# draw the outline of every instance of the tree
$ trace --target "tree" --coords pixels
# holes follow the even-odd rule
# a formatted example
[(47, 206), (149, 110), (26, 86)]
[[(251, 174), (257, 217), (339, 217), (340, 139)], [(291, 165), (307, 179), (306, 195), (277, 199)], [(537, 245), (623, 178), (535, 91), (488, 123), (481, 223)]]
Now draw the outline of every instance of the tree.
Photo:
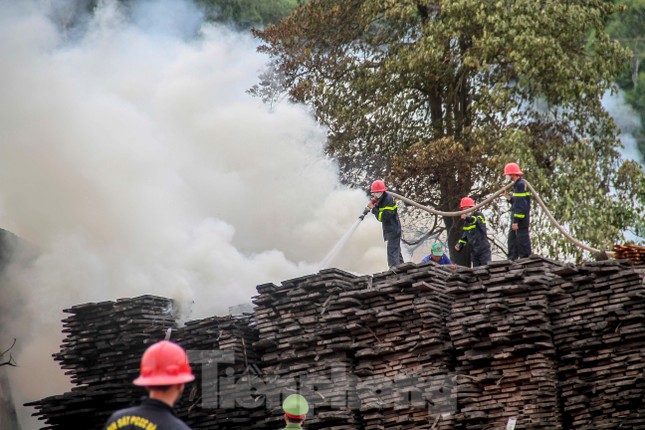
[[(640, 66), (645, 57), (645, 0), (629, 0), (618, 2), (621, 12), (612, 18), (607, 27), (608, 33), (633, 53), (631, 64), (624, 71), (617, 81), (619, 85), (625, 92), (627, 101), (640, 115), (641, 124), (645, 124), (645, 72)], [(641, 133), (635, 133), (638, 141), (638, 147), (641, 155), (645, 160), (645, 136)]]
[(291, 13), (298, 4), (298, 0), (264, 0), (260, 1), (256, 0), (198, 0), (199, 3), (208, 6), (210, 13), (210, 19), (220, 22), (232, 23), (241, 28), (246, 29), (254, 27), (262, 27), (269, 23), (275, 22)]
[[(365, 188), (371, 179), (381, 177), (391, 182), (399, 193), (425, 205), (446, 211), (456, 210), (461, 197), (468, 195), (477, 200), (500, 188), (502, 167), (509, 161), (519, 162), (554, 214), (578, 238), (602, 249), (623, 238), (624, 228), (643, 224), (642, 206), (645, 184), (643, 171), (634, 163), (621, 161), (615, 125), (599, 101), (628, 59), (628, 51), (609, 38), (604, 29), (616, 7), (606, 1), (462, 0), (385, 0), (318, 0), (305, 3), (284, 20), (255, 33), (264, 43), (261, 47), (282, 74), (291, 99), (311, 106), (318, 121), (328, 127), (328, 152), (339, 160), (345, 182)], [(581, 251), (567, 244), (536, 210), (532, 222), (536, 249), (546, 255), (580, 259)], [(462, 227), (458, 218), (443, 218), (451, 250)], [(495, 215), (488, 228), (505, 231), (508, 217)], [(493, 206), (496, 215), (504, 209)]]

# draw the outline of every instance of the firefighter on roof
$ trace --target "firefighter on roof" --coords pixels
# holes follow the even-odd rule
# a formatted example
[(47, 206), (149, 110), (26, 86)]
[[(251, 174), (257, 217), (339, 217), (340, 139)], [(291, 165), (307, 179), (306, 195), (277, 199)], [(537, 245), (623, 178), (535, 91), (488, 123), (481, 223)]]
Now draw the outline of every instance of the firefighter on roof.
[[(470, 244), (471, 252), (471, 259), (474, 267), (485, 265), (491, 261), (491, 254), (489, 241), (487, 235), (486, 221), (482, 213), (478, 211), (471, 211), (467, 213), (459, 216), (465, 220), (463, 228), (463, 233), (461, 238), (455, 246), (455, 250), (460, 252), (467, 242)], [(463, 197), (460, 202), (460, 210), (471, 208), (475, 206), (474, 200), (469, 197)]]
[(530, 256), (532, 252), (529, 231), (531, 201), (530, 200), (530, 193), (527, 189), (526, 184), (522, 177), (524, 174), (517, 163), (507, 163), (504, 169), (504, 175), (508, 177), (514, 182), (512, 197), (504, 190), (504, 195), (511, 204), (511, 227), (509, 231), (508, 242), (508, 256), (509, 260), (514, 260)]
[(404, 262), (401, 252), (401, 226), (396, 205), (392, 196), (387, 191), (385, 184), (382, 180), (375, 180), (371, 186), (372, 201), (367, 206), (382, 224), (383, 233), (383, 237), (387, 244), (387, 255), (388, 265), (390, 269)]

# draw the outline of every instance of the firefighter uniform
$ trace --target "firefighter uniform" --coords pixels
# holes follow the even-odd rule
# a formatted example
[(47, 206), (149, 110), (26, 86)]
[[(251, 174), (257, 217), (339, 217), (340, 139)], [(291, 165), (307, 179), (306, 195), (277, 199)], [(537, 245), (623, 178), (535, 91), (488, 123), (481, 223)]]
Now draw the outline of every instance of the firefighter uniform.
[(130, 430), (153, 429), (158, 430), (190, 430), (190, 428), (176, 416), (171, 406), (161, 401), (154, 399), (147, 398), (138, 406), (120, 410), (112, 414), (104, 428), (106, 430), (119, 430), (123, 429)]
[(133, 381), (134, 385), (146, 387), (150, 395), (138, 406), (119, 410), (112, 414), (102, 429), (107, 430), (190, 430), (190, 428), (175, 415), (172, 407), (182, 394), (185, 384), (195, 379), (185, 350), (176, 343), (166, 340), (155, 343), (146, 349), (141, 359), (140, 368), (140, 375)]
[(394, 201), (393, 197), (388, 193), (384, 191), (373, 207), (372, 212), (382, 224), (384, 242), (387, 241), (387, 257), (389, 269), (404, 263), (401, 251), (401, 225), (397, 210), (397, 206)]
[(508, 239), (508, 246), (509, 260), (515, 260), (519, 258), (526, 258), (532, 254), (529, 230), (531, 201), (530, 200), (530, 193), (527, 189), (525, 181), (520, 176), (514, 183), (512, 196), (510, 200), (511, 204), (511, 224), (517, 224), (518, 228), (517, 230), (510, 229)]
[(463, 228), (463, 233), (461, 238), (458, 242), (459, 251), (469, 242), (471, 249), (471, 259), (474, 267), (485, 265), (491, 261), (491, 253), (489, 241), (487, 235), (486, 220), (481, 212), (476, 211), (471, 214), (466, 216)]

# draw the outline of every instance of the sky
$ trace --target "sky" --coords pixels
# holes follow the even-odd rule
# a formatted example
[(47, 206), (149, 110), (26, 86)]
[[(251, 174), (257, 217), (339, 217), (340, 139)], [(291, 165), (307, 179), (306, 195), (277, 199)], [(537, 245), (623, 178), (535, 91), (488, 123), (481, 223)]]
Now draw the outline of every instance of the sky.
[[(60, 349), (63, 309), (82, 303), (151, 294), (177, 299), (185, 320), (225, 314), (230, 306), (251, 302), (256, 286), (317, 272), (321, 261), (353, 224), (367, 202), (366, 190), (347, 189), (338, 182), (337, 166), (324, 155), (325, 130), (318, 126), (305, 108), (284, 102), (272, 110), (245, 92), (254, 84), (267, 59), (256, 51), (257, 40), (223, 27), (204, 24), (201, 12), (193, 4), (178, 0), (139, 1), (128, 15), (112, 0), (101, 1), (96, 14), (83, 20), (73, 1), (0, 1), (0, 226), (28, 242), (38, 252), (28, 265), (12, 265), (0, 287), (0, 343), (19, 338), (13, 354), (18, 367), (7, 370), (17, 405), (66, 391), (70, 384), (50, 355)], [(362, 222), (331, 265), (360, 275), (388, 269), (379, 223), (370, 215)], [(29, 407), (18, 410), (23, 430), (38, 429)]]

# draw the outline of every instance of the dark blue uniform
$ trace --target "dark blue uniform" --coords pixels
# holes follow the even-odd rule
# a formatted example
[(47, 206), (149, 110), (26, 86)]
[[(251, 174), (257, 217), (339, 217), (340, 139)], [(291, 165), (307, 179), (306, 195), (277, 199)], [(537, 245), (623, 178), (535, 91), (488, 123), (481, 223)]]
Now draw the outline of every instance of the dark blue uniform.
[(449, 257), (444, 253), (439, 260), (435, 262), (432, 258), (432, 254), (428, 255), (422, 259), (421, 263), (426, 263), (432, 261), (440, 265), (451, 265), (452, 263)]
[(518, 226), (518, 230), (510, 229), (508, 239), (508, 252), (510, 261), (530, 256), (532, 252), (529, 232), (530, 214), (530, 194), (527, 189), (525, 181), (520, 177), (514, 184), (512, 196), (510, 200), (511, 204), (511, 224), (516, 223)]
[(401, 236), (401, 226), (397, 211), (397, 207), (392, 196), (388, 192), (384, 192), (372, 209), (372, 212), (382, 224), (383, 234), (384, 239), (387, 243), (387, 256), (389, 269), (404, 262), (402, 257), (400, 244)]
[(188, 426), (179, 419), (174, 413), (173, 409), (167, 404), (158, 400), (147, 398), (138, 406), (120, 410), (112, 414), (104, 427), (104, 430), (118, 430), (122, 429), (133, 430), (192, 430)]
[(476, 267), (488, 264), (491, 260), (491, 256), (490, 245), (487, 236), (487, 231), (485, 218), (481, 212), (476, 211), (471, 215), (467, 215), (464, 223), (462, 236), (458, 243), (460, 251), (466, 243), (469, 243), (471, 248), (471, 256), (473, 267)]

